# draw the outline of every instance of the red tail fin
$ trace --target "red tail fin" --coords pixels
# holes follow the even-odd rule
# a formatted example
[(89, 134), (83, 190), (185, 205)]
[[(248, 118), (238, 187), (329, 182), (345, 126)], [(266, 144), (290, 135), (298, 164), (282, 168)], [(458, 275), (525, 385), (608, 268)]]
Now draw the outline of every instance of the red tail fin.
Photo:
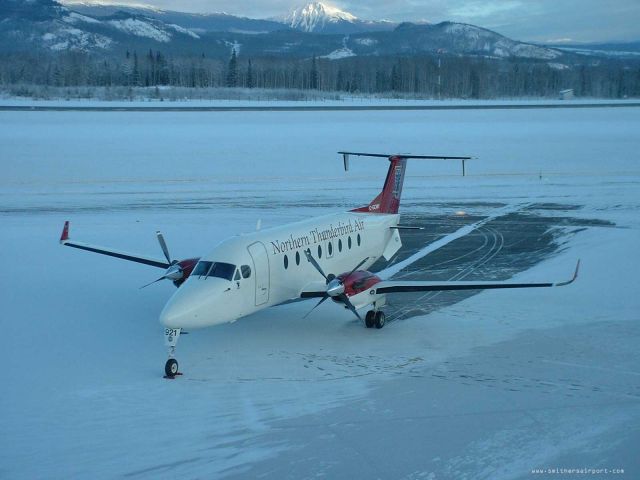
[(406, 168), (407, 159), (399, 156), (389, 156), (390, 165), (382, 191), (369, 205), (352, 210), (358, 212), (394, 214), (398, 213)]

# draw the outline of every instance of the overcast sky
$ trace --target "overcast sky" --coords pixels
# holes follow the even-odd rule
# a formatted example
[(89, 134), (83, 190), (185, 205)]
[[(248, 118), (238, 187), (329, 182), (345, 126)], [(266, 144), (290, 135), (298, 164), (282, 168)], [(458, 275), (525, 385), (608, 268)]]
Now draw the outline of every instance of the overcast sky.
[[(359, 0), (332, 0), (325, 2), (350, 12), (361, 18), (374, 20), (385, 19), (397, 21), (425, 20), (431, 22), (447, 20), (469, 23), (491, 29), (514, 39), (545, 42), (565, 39), (578, 42), (605, 41), (623, 41), (640, 40), (640, 0)], [(263, 18), (280, 15), (294, 7), (308, 2), (291, 0), (113, 0), (113, 3), (145, 4), (171, 10), (195, 12), (223, 12), (255, 18)], [(101, 0), (95, 3), (112, 3), (110, 0)]]

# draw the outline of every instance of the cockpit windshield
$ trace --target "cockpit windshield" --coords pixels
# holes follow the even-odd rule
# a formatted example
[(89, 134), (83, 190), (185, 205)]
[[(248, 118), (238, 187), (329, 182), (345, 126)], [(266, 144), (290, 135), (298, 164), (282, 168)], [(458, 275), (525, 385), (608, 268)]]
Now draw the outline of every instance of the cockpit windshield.
[(191, 276), (204, 277), (217, 277), (231, 281), (237, 266), (228, 263), (220, 262), (200, 261), (196, 266)]

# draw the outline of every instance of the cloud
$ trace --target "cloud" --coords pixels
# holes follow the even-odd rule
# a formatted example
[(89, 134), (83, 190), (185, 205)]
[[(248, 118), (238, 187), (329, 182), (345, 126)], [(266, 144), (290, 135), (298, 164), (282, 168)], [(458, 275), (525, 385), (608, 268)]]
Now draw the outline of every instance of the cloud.
[(512, 14), (514, 10), (523, 8), (522, 2), (518, 1), (499, 1), (495, 2), (479, 1), (469, 1), (449, 9), (449, 14), (454, 18), (461, 18), (480, 19), (495, 16), (495, 15)]

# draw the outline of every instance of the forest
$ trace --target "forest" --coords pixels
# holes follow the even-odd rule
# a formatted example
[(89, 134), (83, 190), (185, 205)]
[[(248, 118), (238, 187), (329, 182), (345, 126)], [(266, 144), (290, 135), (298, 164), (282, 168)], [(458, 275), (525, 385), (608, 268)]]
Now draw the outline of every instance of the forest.
[(599, 58), (595, 61), (567, 64), (527, 60), (499, 59), (475, 56), (444, 55), (380, 56), (356, 56), (338, 59), (312, 57), (307, 59), (278, 57), (252, 58), (237, 56), (234, 49), (227, 61), (209, 58), (203, 54), (196, 57), (170, 56), (156, 49), (144, 52), (128, 51), (119, 58), (104, 58), (77, 51), (56, 53), (5, 54), (0, 57), (0, 87), (16, 86), (85, 87), (134, 87), (231, 88), (282, 89), (363, 94), (385, 94), (394, 93), (426, 98), (473, 98), (556, 97), (561, 89), (574, 89), (576, 96), (606, 98), (640, 97), (640, 61)]

